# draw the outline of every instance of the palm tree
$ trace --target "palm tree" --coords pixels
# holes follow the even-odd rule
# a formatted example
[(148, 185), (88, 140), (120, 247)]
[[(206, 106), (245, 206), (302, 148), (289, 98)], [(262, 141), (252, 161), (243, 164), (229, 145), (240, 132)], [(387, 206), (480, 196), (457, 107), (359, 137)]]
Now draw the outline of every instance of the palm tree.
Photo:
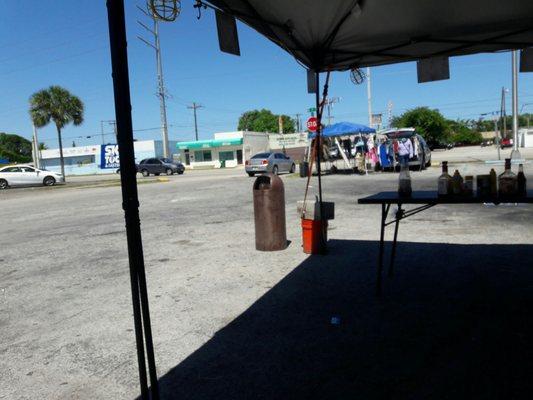
[(44, 127), (53, 121), (56, 126), (58, 137), (60, 156), (61, 172), (64, 179), (65, 179), (64, 161), (62, 143), (61, 130), (71, 122), (76, 126), (80, 125), (83, 121), (84, 106), (81, 100), (67, 90), (59, 86), (52, 86), (47, 89), (41, 90), (33, 94), (30, 98), (30, 115), (32, 120), (36, 127)]

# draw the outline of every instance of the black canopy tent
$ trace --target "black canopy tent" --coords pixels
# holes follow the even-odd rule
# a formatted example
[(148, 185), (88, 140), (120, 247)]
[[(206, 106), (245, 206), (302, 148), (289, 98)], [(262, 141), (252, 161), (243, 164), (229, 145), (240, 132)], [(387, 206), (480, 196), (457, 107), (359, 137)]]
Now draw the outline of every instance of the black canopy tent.
[(529, 0), (378, 0), (267, 0), (208, 0), (212, 5), (234, 16), (258, 31), (290, 53), (305, 66), (319, 72), (330, 70), (345, 70), (356, 67), (374, 66), (416, 60), (430, 57), (460, 55), (530, 47), (533, 42), (533, 2)]
[[(402, 0), (220, 0), (196, 1), (197, 5), (203, 4), (241, 20), (293, 55), (297, 61), (315, 74), (317, 110), (319, 101), (319, 73), (417, 60), (523, 48), (533, 46), (533, 0)], [(144, 350), (145, 344), (151, 387), (151, 399), (159, 399), (151, 331), (140, 225), (134, 157), (124, 9), (124, 0), (107, 0), (116, 117), (121, 165), (121, 178), (128, 247), (141, 396), (144, 400), (149, 397)], [(321, 140), (319, 127), (317, 141)]]

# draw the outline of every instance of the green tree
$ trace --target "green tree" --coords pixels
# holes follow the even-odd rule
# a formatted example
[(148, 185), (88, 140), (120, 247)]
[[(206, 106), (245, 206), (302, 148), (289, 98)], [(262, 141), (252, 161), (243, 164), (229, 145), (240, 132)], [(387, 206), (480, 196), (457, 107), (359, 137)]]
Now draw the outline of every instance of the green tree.
[(481, 143), (483, 138), (480, 132), (476, 131), (471, 128), (471, 121), (458, 119), (457, 121), (448, 120), (448, 124), (450, 128), (450, 138), (452, 142), (473, 145)]
[[(244, 130), (260, 132), (278, 132), (279, 128), (279, 115), (274, 114), (269, 110), (263, 109), (261, 110), (252, 110), (243, 113), (239, 119), (238, 124), (238, 130)], [(295, 123), (293, 119), (286, 115), (281, 115), (283, 123), (283, 133), (290, 133), (295, 132)]]
[(449, 141), (449, 126), (447, 121), (438, 110), (433, 110), (426, 107), (419, 107), (407, 111), (403, 114), (392, 119), (392, 125), (400, 128), (405, 127), (413, 127), (421, 134), (428, 143), (435, 143)]
[(48, 148), (48, 146), (44, 143), (39, 143), (38, 149), (41, 150), (47, 150)]
[(61, 172), (65, 179), (64, 161), (62, 142), (61, 131), (65, 126), (71, 123), (77, 126), (83, 122), (84, 106), (81, 100), (77, 97), (73, 95), (67, 90), (59, 86), (52, 86), (47, 89), (41, 90), (33, 94), (30, 98), (30, 115), (33, 122), (36, 127), (43, 127), (47, 125), (52, 121), (55, 125), (57, 130), (60, 154)]
[(32, 143), (24, 137), (18, 135), (12, 134), (0, 133), (0, 158), (4, 158), (9, 160), (11, 162), (27, 162), (31, 161), (32, 157)]

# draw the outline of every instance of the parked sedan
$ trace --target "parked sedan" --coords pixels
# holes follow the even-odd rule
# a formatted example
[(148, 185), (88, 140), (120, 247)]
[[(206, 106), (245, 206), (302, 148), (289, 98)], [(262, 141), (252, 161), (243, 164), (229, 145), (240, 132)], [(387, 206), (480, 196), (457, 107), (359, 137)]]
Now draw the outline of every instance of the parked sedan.
[(251, 159), (246, 161), (245, 171), (251, 178), (257, 173), (263, 173), (270, 172), (274, 174), (277, 174), (281, 172), (287, 172), (294, 173), (296, 168), (293, 159), (283, 153), (273, 152), (265, 152), (254, 155)]
[(181, 175), (182, 174), (183, 174), (185, 170), (185, 166), (180, 162), (174, 161), (167, 158), (160, 158), (161, 161), (166, 163), (175, 165), (177, 168), (177, 173)]
[(502, 149), (512, 147), (513, 145), (513, 139), (505, 137), (500, 140), (500, 145)]
[(158, 176), (163, 173), (167, 175), (172, 175), (175, 173), (183, 174), (183, 169), (180, 173), (180, 169), (176, 164), (169, 162), (170, 160), (162, 158), (150, 158), (142, 160), (139, 164), (138, 170), (142, 175), (146, 177), (152, 174)]
[(59, 182), (64, 182), (64, 177), (60, 174), (42, 169), (38, 169), (31, 166), (20, 165), (22, 166), (8, 166), (0, 169), (0, 189), (4, 189), (15, 186), (24, 186), (37, 185), (52, 186)]

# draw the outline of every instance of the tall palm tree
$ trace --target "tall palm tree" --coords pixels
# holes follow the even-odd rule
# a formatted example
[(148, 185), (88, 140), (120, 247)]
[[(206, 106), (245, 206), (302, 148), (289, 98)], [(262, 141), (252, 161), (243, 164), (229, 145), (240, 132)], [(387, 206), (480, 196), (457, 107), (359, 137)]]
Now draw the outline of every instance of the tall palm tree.
[(30, 98), (30, 115), (32, 120), (36, 127), (44, 127), (53, 121), (56, 126), (58, 137), (60, 155), (61, 173), (65, 180), (65, 174), (61, 130), (71, 122), (76, 126), (82, 124), (83, 120), (84, 106), (81, 100), (67, 90), (59, 86), (52, 86), (47, 89), (41, 90), (33, 94)]

